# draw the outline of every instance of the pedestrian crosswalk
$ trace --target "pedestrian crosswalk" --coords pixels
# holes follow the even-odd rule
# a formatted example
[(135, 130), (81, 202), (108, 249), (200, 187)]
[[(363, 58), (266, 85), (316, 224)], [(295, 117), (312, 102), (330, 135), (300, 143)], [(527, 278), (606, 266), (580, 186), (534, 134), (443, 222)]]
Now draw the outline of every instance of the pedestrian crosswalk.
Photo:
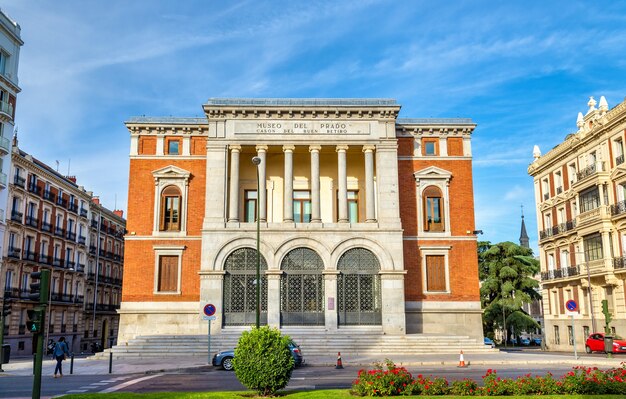
[[(66, 394), (74, 394), (90, 392), (112, 392), (120, 388), (114, 389), (122, 383), (132, 377), (132, 376), (127, 375), (114, 378), (109, 378), (98, 382), (94, 382), (90, 384), (66, 391)], [(112, 384), (116, 384), (112, 387), (107, 388), (104, 390), (101, 389), (104, 387)]]

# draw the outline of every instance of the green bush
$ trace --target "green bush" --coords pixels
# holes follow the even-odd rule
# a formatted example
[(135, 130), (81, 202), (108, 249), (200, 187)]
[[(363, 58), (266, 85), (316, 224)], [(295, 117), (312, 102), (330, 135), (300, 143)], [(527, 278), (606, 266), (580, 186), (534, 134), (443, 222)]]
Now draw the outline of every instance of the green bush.
[(475, 381), (466, 378), (460, 381), (455, 381), (451, 384), (449, 392), (453, 395), (462, 396), (472, 396), (476, 395), (480, 392), (478, 385)]
[(279, 330), (266, 326), (254, 328), (250, 331), (244, 331), (238, 342), (233, 363), (236, 376), (243, 385), (261, 395), (266, 396), (272, 395), (279, 390), (285, 387), (289, 382), (294, 366), (294, 361), (289, 348), (290, 337), (281, 335)]
[[(406, 395), (415, 394), (411, 390), (412, 376), (405, 368), (396, 366), (391, 360), (386, 359), (384, 367), (381, 363), (376, 363), (373, 370), (365, 370), (363, 369), (358, 372), (358, 378), (353, 383), (351, 393), (360, 396), (383, 396)], [(383, 370), (386, 366), (387, 370)]]

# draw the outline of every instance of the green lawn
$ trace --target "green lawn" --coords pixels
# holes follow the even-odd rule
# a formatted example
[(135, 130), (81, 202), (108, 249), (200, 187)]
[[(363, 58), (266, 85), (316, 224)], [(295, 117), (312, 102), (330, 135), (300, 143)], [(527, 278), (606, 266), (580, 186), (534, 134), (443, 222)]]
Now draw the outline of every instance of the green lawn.
[[(140, 394), (132, 393), (87, 394), (65, 395), (64, 398), (69, 399), (170, 399), (176, 398), (189, 399), (201, 399), (205, 398), (226, 399), (246, 399), (255, 398), (256, 396), (249, 392), (212, 392), (200, 393), (194, 392), (190, 393), (182, 392), (165, 392), (161, 393)], [(313, 391), (290, 392), (278, 395), (287, 399), (307, 399), (358, 398), (349, 394), (348, 390), (311, 390)], [(622, 395), (553, 395), (551, 396), (494, 396), (488, 397), (484, 396), (479, 398), (497, 398), (520, 399), (560, 398), (577, 399), (623, 399)], [(466, 396), (400, 396), (396, 398), (430, 398), (453, 399), (466, 399), (471, 398)]]

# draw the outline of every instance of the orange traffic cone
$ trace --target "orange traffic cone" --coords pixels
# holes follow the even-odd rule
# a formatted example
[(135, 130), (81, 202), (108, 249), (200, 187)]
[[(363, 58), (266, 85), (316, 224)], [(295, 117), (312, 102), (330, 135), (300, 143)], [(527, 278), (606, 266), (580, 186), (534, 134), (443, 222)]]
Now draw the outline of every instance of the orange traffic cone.
[(334, 368), (339, 369), (343, 369), (341, 355), (339, 351), (338, 353), (336, 367)]
[(467, 367), (466, 362), (465, 364), (464, 357), (462, 349), (460, 353), (460, 358), (458, 367), (460, 368), (464, 368)]

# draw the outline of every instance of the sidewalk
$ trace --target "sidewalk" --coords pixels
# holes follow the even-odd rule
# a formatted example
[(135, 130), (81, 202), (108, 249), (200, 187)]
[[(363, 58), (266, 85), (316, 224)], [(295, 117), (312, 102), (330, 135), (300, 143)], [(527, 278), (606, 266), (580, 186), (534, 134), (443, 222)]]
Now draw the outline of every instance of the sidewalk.
[[(470, 365), (487, 367), (500, 365), (519, 366), (533, 365), (547, 367), (551, 365), (572, 365), (596, 366), (602, 368), (619, 367), (622, 362), (626, 362), (626, 356), (618, 355), (611, 359), (604, 357), (589, 356), (584, 354), (575, 361), (573, 354), (542, 352), (523, 352), (500, 352), (477, 354), (464, 354), (464, 361)], [(207, 356), (181, 356), (164, 358), (154, 357), (141, 357), (113, 359), (112, 374), (118, 375), (129, 374), (141, 374), (161, 372), (174, 372), (189, 369), (196, 369), (200, 371), (211, 370), (207, 362)], [(459, 356), (450, 354), (430, 354), (415, 356), (397, 356), (392, 359), (397, 365), (434, 367), (435, 366), (455, 366), (459, 364)], [(74, 360), (73, 374), (82, 375), (107, 375), (109, 368), (109, 360), (90, 357), (85, 358), (81, 357)], [(11, 375), (16, 376), (32, 375), (33, 358), (16, 358), (1, 367), (6, 371), (0, 374), (0, 378)], [(342, 353), (342, 361), (344, 366), (371, 366), (374, 362), (383, 361), (385, 357), (369, 356), (351, 357), (349, 353)], [(336, 362), (336, 355), (331, 353), (327, 356), (307, 357), (305, 352), (306, 365), (311, 366), (334, 366)], [(42, 367), (42, 375), (52, 375), (56, 364), (54, 360), (44, 359)], [(70, 359), (63, 363), (64, 374), (70, 375)]]

